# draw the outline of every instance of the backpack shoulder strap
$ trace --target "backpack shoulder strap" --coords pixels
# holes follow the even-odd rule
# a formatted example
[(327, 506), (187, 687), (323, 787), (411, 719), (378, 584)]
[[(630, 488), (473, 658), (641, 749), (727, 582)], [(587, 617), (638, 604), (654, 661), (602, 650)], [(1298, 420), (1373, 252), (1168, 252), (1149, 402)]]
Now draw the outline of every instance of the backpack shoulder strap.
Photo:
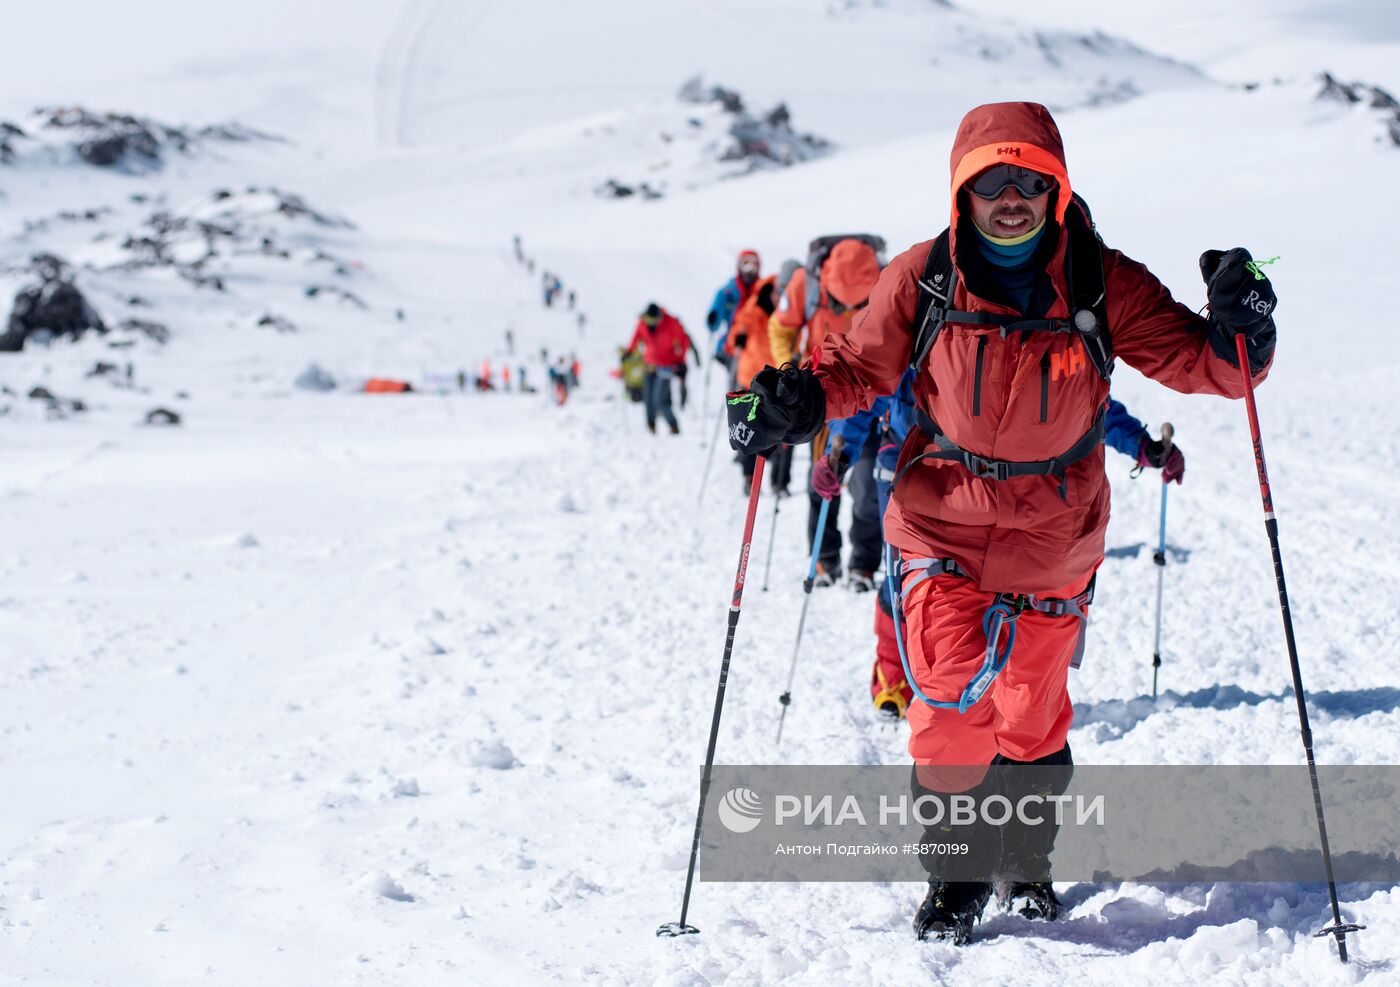
[(1085, 346), (1086, 353), (1104, 381), (1110, 380), (1114, 364), (1113, 348), (1106, 304), (1106, 287), (1103, 266), (1103, 244), (1095, 226), (1087, 204), (1078, 194), (1074, 194), (1070, 208), (1066, 211), (1065, 224), (1069, 239), (1068, 247), (1067, 270), (1073, 308), (1071, 324)]
[(957, 280), (956, 270), (952, 262), (949, 244), (949, 232), (946, 228), (934, 241), (928, 255), (922, 275), (917, 282), (917, 296), (915, 313), (911, 328), (913, 343), (909, 367), (917, 373), (931, 351), (942, 328), (952, 304)]
[(1068, 326), (1062, 321), (1030, 320), (977, 313), (954, 312), (952, 306), (958, 277), (949, 248), (949, 232), (945, 229), (933, 243), (920, 278), (914, 319), (910, 329), (914, 339), (909, 367), (917, 372), (923, 366), (950, 314), (959, 322), (1002, 326), (1004, 330), (1036, 329), (1060, 332), (1073, 331), (1083, 342), (1088, 356), (1103, 380), (1110, 380), (1114, 362), (1106, 304), (1106, 293), (1102, 254), (1103, 245), (1091, 218), (1087, 204), (1076, 194), (1065, 220), (1068, 242), (1066, 271), (1070, 287), (1072, 310)]
[(821, 288), (820, 279), (820, 261), (814, 266), (808, 266), (805, 270), (804, 322), (810, 322), (815, 315), (820, 303)]

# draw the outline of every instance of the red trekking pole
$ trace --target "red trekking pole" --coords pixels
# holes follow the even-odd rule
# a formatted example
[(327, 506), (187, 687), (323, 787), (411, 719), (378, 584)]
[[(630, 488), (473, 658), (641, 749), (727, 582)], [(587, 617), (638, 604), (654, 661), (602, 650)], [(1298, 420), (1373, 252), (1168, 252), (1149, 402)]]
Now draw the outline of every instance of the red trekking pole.
[(686, 922), (696, 865), (706, 802), (710, 784), (725, 691), (744, 586), (763, 474), (766, 458), (760, 455), (756, 460), (743, 534), (743, 539), (728, 618), (728, 626), (700, 790), (699, 802), (679, 922), (662, 924), (657, 931), (657, 937), (674, 937), (687, 934), (698, 934), (700, 930)]
[(1265, 524), (1270, 544), (1299, 719), (1301, 735), (1307, 762), (1334, 924), (1314, 933), (1315, 938), (1330, 935), (1336, 937), (1340, 961), (1348, 962), (1345, 934), (1361, 930), (1364, 926), (1342, 923), (1322, 802), (1313, 751), (1312, 738), (1281, 558), (1277, 521), (1274, 510), (1264, 454), (1245, 336), (1239, 333), (1236, 337), (1236, 351), (1245, 391), (1245, 398), (1265, 519)]

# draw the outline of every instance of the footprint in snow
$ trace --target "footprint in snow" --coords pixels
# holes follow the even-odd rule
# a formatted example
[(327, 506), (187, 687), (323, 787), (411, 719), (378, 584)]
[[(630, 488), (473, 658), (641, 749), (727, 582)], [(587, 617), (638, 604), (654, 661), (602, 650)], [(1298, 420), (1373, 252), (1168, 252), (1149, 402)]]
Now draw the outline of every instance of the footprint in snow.
[(414, 896), (408, 893), (400, 883), (395, 880), (386, 873), (381, 871), (368, 874), (360, 882), (361, 886), (373, 895), (395, 901), (404, 902), (412, 902), (417, 900)]

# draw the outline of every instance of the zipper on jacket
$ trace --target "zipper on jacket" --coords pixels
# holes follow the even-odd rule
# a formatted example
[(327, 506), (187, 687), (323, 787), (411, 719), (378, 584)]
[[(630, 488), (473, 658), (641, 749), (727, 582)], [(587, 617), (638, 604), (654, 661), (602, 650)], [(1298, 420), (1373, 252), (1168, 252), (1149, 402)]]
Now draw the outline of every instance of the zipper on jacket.
[(984, 353), (987, 343), (987, 335), (979, 335), (975, 362), (974, 381), (974, 388), (972, 404), (972, 413), (974, 417), (980, 416), (980, 406), (981, 388), (984, 360)]
[(1048, 408), (1050, 373), (1050, 361), (1048, 353), (1043, 355), (1040, 363), (1041, 371), (1041, 390), (1040, 413), (1040, 422), (1045, 424), (1048, 420)]

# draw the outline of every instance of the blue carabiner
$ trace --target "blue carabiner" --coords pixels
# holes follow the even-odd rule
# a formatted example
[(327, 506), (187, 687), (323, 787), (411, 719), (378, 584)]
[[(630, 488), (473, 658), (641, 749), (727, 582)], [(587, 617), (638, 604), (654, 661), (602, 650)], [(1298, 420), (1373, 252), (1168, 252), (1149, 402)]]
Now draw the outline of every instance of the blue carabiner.
[[(965, 713), (967, 709), (980, 700), (997, 675), (1004, 669), (1009, 659), (1015, 640), (1015, 613), (1009, 604), (999, 599), (984, 613), (983, 622), (984, 633), (988, 643), (986, 656), (982, 668), (966, 686), (957, 705), (960, 713)], [(1003, 626), (1007, 626), (1007, 641), (1004, 649), (998, 650), (998, 644)]]
[[(1019, 612), (999, 596), (984, 614), (983, 626), (988, 642), (988, 650), (982, 667), (964, 689), (958, 701), (954, 702), (934, 700), (921, 691), (912, 672), (901, 630), (903, 610), (901, 587), (902, 573), (896, 574), (891, 547), (886, 542), (885, 550), (886, 574), (890, 589), (896, 640), (906, 681), (917, 699), (934, 708), (955, 709), (962, 715), (983, 696), (993, 680), (1005, 667), (1011, 654), (1015, 638), (1015, 620)], [(1009, 624), (1006, 647), (998, 651), (997, 645), (1002, 628)]]

